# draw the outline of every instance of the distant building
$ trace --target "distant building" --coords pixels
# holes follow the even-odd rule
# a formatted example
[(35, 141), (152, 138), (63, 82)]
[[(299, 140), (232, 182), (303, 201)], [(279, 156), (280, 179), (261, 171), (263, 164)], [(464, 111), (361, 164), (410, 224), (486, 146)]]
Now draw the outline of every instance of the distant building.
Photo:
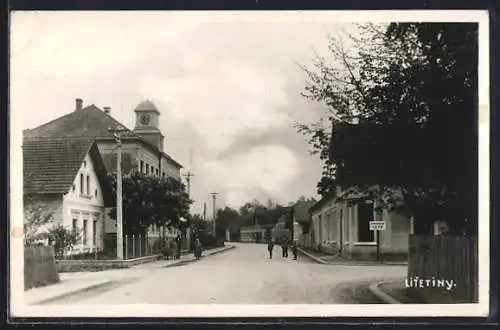
[(104, 237), (105, 231), (104, 224), (105, 208), (112, 205), (112, 190), (108, 180), (104, 163), (96, 143), (89, 138), (60, 137), (58, 138), (36, 138), (24, 141), (23, 148), (23, 164), (24, 198), (31, 203), (45, 207), (52, 212), (53, 221), (46, 229), (54, 225), (61, 225), (69, 229), (79, 232), (81, 240), (74, 248), (75, 253), (100, 251), (104, 249)]
[[(42, 138), (56, 138), (64, 136), (71, 138), (81, 138), (85, 137), (94, 139), (96, 142), (108, 173), (116, 172), (117, 157), (116, 148), (116, 142), (109, 128), (116, 128), (120, 126), (127, 130), (122, 135), (122, 169), (125, 174), (136, 171), (159, 177), (172, 177), (181, 181), (180, 171), (183, 166), (164, 151), (164, 137), (159, 128), (159, 120), (160, 112), (152, 102), (148, 100), (142, 102), (135, 108), (136, 124), (133, 130), (128, 129), (111, 116), (111, 109), (106, 107), (101, 109), (94, 105), (83, 107), (82, 99), (76, 99), (74, 111), (35, 128), (23, 131), (23, 137), (25, 141)], [(107, 210), (105, 216), (105, 226), (104, 230), (107, 236), (116, 237), (116, 220), (109, 217)], [(159, 236), (163, 229), (151, 226), (148, 233), (149, 236)], [(174, 229), (175, 233), (170, 233), (173, 237), (178, 232)]]
[(309, 211), (309, 209), (317, 202), (313, 200), (303, 201), (297, 203), (293, 206), (294, 224), (294, 240), (301, 246), (307, 247), (311, 247), (310, 233), (311, 217)]
[(411, 229), (411, 223), (409, 219), (394, 212), (383, 210), (381, 218), (376, 215), (373, 202), (363, 195), (352, 195), (341, 201), (336, 197), (342, 192), (338, 191), (326, 196), (310, 208), (311, 217), (310, 244), (313, 248), (329, 253), (336, 254), (348, 258), (373, 258), (376, 254), (377, 245), (375, 232), (370, 230), (369, 223), (375, 219), (386, 222), (386, 229), (380, 232), (380, 254), (385, 255), (404, 255), (408, 253), (408, 240)]

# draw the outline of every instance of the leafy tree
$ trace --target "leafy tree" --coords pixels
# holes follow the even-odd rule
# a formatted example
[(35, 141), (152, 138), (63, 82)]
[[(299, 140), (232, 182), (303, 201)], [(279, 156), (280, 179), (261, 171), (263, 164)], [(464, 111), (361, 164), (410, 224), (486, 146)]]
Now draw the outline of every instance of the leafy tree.
[(48, 236), (49, 240), (54, 248), (56, 255), (65, 255), (65, 253), (73, 248), (81, 240), (81, 236), (79, 232), (71, 229), (66, 228), (62, 225), (58, 225), (48, 230)]
[[(187, 193), (183, 183), (173, 178), (159, 178), (136, 172), (129, 175), (125, 175), (122, 180), (123, 202), (123, 216), (124, 232), (128, 234), (144, 234), (147, 228), (153, 224), (160, 226), (172, 227), (180, 229), (184, 229), (186, 223), (182, 222), (181, 218), (189, 219), (189, 206), (192, 202)], [(113, 188), (116, 193), (116, 175), (112, 174), (110, 177)], [(112, 208), (110, 212), (111, 217), (116, 218), (116, 208)]]
[(238, 211), (227, 206), (222, 209), (217, 210), (216, 217), (216, 222), (217, 226), (223, 228), (224, 230), (232, 228), (236, 222), (237, 219), (239, 215)]
[(417, 231), (425, 232), (430, 222), (437, 220), (447, 220), (452, 232), (461, 233), (465, 222), (469, 224), (469, 233), (476, 231), (477, 167), (477, 144), (475, 111), (477, 104), (477, 24), (459, 23), (394, 23), (387, 26), (359, 25), (360, 37), (348, 36), (353, 46), (348, 51), (341, 39), (329, 37), (331, 58), (317, 58), (312, 69), (303, 66), (309, 77), (303, 96), (327, 105), (329, 113), (326, 120), (311, 124), (297, 124), (298, 131), (308, 136), (314, 152), (323, 160), (323, 177), (318, 186), (318, 192), (322, 195), (333, 192), (337, 185), (348, 191), (364, 192), (378, 199), (381, 205), (415, 217)]
[(251, 214), (257, 211), (261, 211), (266, 208), (265, 207), (261, 202), (256, 199), (254, 199), (250, 202), (248, 202), (241, 206), (239, 212), (242, 216), (243, 215)]
[(47, 226), (52, 222), (53, 218), (53, 212), (48, 205), (36, 203), (30, 198), (25, 198), (24, 203), (24, 211), (23, 209), (24, 217), (23, 227), (24, 237), (24, 246), (28, 247), (32, 246), (41, 240), (47, 238)]

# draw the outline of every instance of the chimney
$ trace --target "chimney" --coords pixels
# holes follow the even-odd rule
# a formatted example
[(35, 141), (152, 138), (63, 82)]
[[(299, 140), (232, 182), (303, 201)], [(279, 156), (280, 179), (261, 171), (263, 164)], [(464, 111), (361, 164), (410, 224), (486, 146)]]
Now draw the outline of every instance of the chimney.
[(76, 98), (78, 99), (75, 99), (76, 104), (75, 111), (78, 111), (82, 109), (83, 107), (83, 100), (80, 98)]
[(111, 112), (111, 108), (112, 107), (107, 106), (103, 107), (104, 112), (107, 114), (109, 114)]

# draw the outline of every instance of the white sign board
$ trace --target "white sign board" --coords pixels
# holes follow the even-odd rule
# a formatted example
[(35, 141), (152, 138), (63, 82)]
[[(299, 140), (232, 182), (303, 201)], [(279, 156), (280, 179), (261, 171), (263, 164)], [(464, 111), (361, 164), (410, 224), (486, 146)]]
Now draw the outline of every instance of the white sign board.
[(381, 231), (386, 230), (386, 222), (384, 221), (370, 221), (369, 224), (369, 229), (372, 231)]

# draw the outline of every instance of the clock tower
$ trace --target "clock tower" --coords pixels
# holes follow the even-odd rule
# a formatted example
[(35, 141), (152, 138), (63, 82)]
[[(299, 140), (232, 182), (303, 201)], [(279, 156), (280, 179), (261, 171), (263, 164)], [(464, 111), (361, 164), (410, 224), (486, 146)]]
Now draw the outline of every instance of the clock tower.
[(160, 113), (156, 106), (149, 100), (147, 100), (142, 102), (136, 107), (134, 111), (136, 114), (136, 125), (133, 131), (142, 136), (146, 140), (158, 147), (163, 152), (163, 143), (164, 137), (159, 128), (159, 119)]

